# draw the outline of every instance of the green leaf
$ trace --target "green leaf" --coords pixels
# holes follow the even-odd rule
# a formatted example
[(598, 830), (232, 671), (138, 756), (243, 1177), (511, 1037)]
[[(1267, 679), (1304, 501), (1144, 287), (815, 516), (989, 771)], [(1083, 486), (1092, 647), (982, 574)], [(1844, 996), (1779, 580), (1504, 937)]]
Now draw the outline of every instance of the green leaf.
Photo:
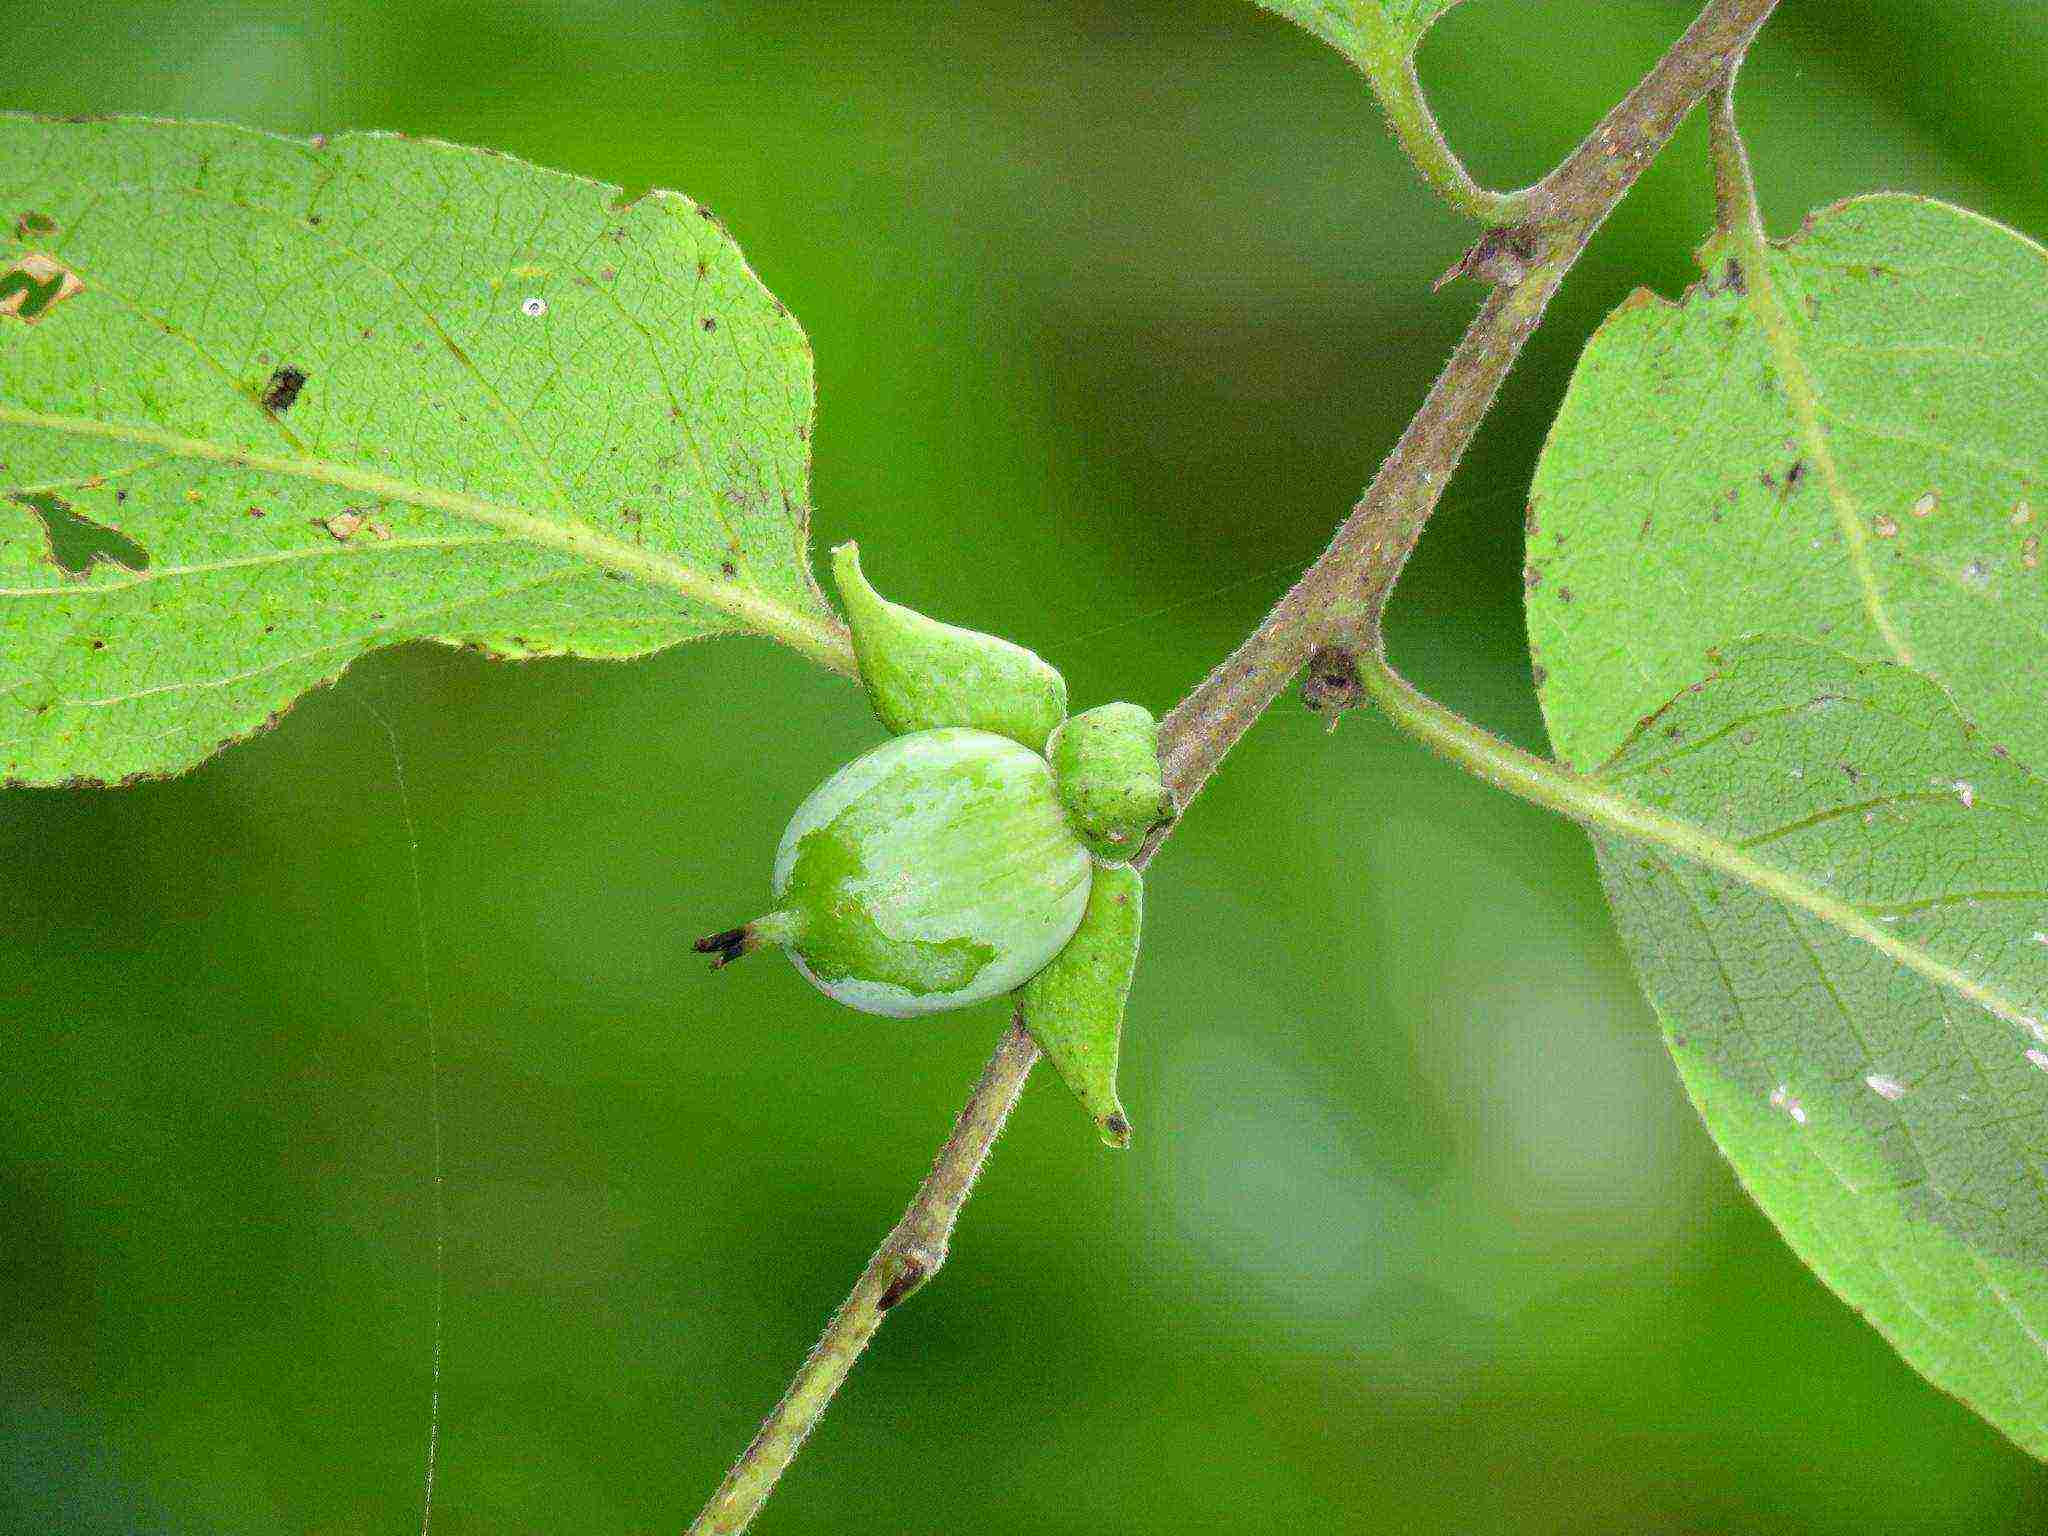
[(1908, 662), (1943, 684), (1970, 717), (2027, 761), (2048, 766), (2048, 567), (2042, 564), (2048, 405), (2048, 250), (1993, 222), (1926, 198), (1884, 194), (1825, 209), (1758, 264), (1723, 248), (1698, 286), (1676, 307), (1640, 291), (1607, 320), (1584, 352), (1531, 489), (1527, 579), (1530, 636), (1552, 740), (1562, 757), (1582, 767), (1610, 753), (1635, 720), (1706, 670), (1706, 648), (1731, 635), (1764, 630), (1815, 637), (1854, 655)]
[(850, 649), (810, 576), (806, 544), (812, 365), (805, 337), (708, 211), (671, 192), (626, 201), (616, 189), (477, 150), (369, 133), (299, 141), (225, 127), (128, 120), (70, 124), (5, 116), (0, 136), (0, 781), (111, 780), (184, 768), (267, 720), (368, 649), (414, 638), (477, 646), (499, 655), (633, 656), (696, 637), (751, 629), (850, 672)]
[[(2048, 252), (1999, 225), (1927, 199), (1881, 195), (1833, 206), (1779, 246), (1744, 236), (1709, 243), (1706, 280), (1675, 307), (1640, 292), (1605, 323), (1581, 361), (1532, 487), (1527, 582), (1532, 653), (1552, 742), (1581, 770), (1619, 751), (1594, 780), (1651, 808), (1646, 839), (1596, 832), (1601, 869), (1624, 936), (1696, 1106), (1745, 1183), (1801, 1256), (1924, 1372), (2038, 1455), (2048, 1455), (2048, 1028), (2048, 792), (2023, 764), (2048, 765), (2048, 723), (2039, 706), (2048, 673), (2048, 574), (2041, 567), (2043, 443), (2048, 441)], [(1726, 636), (1760, 632), (1792, 637), (1716, 649)]]
[(1801, 1257), (1915, 1365), (2037, 1455), (2048, 1455), (2048, 1026), (2048, 787), (1966, 724), (1939, 686), (1895, 663), (1856, 661), (1802, 640), (1760, 639), (1730, 647), (1719, 669), (1641, 725), (1593, 783), (1678, 829), (1649, 839), (1594, 833), (1607, 892), (1688, 1091), (1743, 1181)]
[(1413, 52), (1431, 25), (1461, 0), (1255, 0), (1259, 5), (1300, 25), (1341, 52), (1359, 67), (1369, 72), (1377, 56), (1384, 54), (1403, 59)]

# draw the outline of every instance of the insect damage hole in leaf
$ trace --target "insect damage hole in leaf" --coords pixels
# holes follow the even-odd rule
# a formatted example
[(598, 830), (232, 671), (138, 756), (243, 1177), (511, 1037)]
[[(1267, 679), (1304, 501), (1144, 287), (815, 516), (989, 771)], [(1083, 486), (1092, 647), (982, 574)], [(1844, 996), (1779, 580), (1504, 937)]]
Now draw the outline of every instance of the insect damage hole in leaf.
[[(317, 146), (231, 127), (117, 119), (74, 124), (0, 114), (0, 165), (10, 169), (9, 199), (63, 230), (64, 277), (29, 252), (8, 313), (0, 313), (0, 458), (14, 484), (54, 488), (118, 477), (126, 493), (120, 530), (151, 554), (149, 582), (78, 582), (25, 556), (33, 528), (0, 521), (0, 694), (27, 687), (50, 705), (36, 714), (0, 712), (0, 764), (25, 783), (108, 780), (188, 768), (378, 646), (423, 639), (511, 656), (631, 657), (709, 635), (756, 632), (851, 673), (851, 646), (811, 577), (807, 544), (813, 368), (803, 331), (760, 283), (729, 236), (679, 193), (652, 193), (618, 210), (612, 188), (477, 150), (374, 133), (336, 134)], [(70, 665), (66, 639), (86, 623), (111, 636), (179, 634), (180, 644), (116, 644), (89, 675)], [(521, 279), (509, 289), (474, 281), (479, 271), (550, 273), (545, 302)], [(715, 335), (694, 323), (707, 303), (721, 318)], [(222, 250), (246, 266), (221, 272)]]
[(86, 577), (94, 563), (103, 561), (135, 573), (149, 569), (149, 551), (118, 529), (95, 521), (52, 492), (13, 492), (7, 498), (31, 511), (40, 520), (48, 547), (48, 558), (70, 578)]
[(10, 316), (24, 323), (33, 324), (47, 317), (56, 306), (83, 291), (84, 285), (76, 274), (60, 262), (39, 252), (29, 252), (0, 270), (0, 316)]

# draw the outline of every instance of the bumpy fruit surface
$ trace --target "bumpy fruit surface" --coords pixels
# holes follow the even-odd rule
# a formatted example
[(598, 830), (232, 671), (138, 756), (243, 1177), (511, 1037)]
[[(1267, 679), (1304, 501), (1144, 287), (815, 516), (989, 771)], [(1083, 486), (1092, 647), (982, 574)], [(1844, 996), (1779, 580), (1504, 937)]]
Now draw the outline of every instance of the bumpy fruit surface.
[(1101, 706), (1065, 721), (1051, 736), (1046, 749), (1064, 805), (1077, 832), (1096, 858), (1106, 864), (1127, 863), (1139, 850), (1150, 829), (1173, 816), (1173, 802), (1160, 777), (1157, 721), (1148, 710), (1128, 702)]
[(920, 731), (885, 742), (840, 770), (799, 806), (779, 847), (772, 877), (778, 911), (750, 926), (757, 942), (782, 942), (802, 972), (830, 996), (859, 1010), (902, 1017), (963, 1007), (1011, 991), (1048, 964), (1071, 939), (1086, 910), (1092, 874), (1090, 855), (1071, 829), (1045, 758), (1009, 739), (984, 730), (957, 727)]

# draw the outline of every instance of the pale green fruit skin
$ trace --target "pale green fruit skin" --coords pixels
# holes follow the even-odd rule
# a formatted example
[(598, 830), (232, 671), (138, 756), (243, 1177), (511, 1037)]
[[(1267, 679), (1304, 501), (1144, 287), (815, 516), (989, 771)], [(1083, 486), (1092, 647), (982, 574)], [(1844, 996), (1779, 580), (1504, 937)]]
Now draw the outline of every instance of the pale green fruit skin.
[(1009, 738), (975, 728), (953, 727), (914, 732), (885, 742), (841, 769), (798, 807), (778, 850), (773, 877), (777, 908), (795, 920), (786, 946), (800, 971), (830, 997), (863, 1011), (902, 1018), (960, 1008), (1010, 992), (1048, 964), (1070, 940), (1086, 911), (1094, 865), (1070, 826), (1045, 758)]

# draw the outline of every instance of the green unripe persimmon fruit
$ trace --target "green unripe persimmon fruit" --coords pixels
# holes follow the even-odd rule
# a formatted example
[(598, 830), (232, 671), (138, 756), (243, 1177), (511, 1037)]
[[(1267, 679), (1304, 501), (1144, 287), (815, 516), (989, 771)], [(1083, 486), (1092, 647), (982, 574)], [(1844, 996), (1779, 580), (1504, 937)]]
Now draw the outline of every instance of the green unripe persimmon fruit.
[(968, 727), (923, 730), (884, 742), (837, 772), (801, 804), (783, 836), (772, 871), (776, 911), (751, 926), (781, 943), (804, 975), (832, 998), (866, 1012), (905, 1017), (965, 1007), (1013, 990), (1047, 965), (1075, 933), (1086, 908), (1093, 862), (1065, 818), (1046, 759), (1003, 736)]
[(1110, 704), (1067, 720), (1065, 681), (1035, 654), (1006, 640), (941, 623), (880, 597), (863, 577), (854, 545), (834, 550), (834, 572), (847, 612), (862, 679), (878, 717), (897, 734), (832, 775), (800, 805), (782, 838), (773, 868), (774, 909), (751, 923), (697, 941), (719, 966), (768, 944), (784, 948), (801, 973), (829, 997), (865, 1012), (903, 1018), (957, 1009), (1013, 992), (1022, 1018), (1112, 1145), (1127, 1145), (1131, 1131), (1114, 1088), (1122, 1019), (1138, 948), (1143, 882), (1128, 864), (1151, 829), (1174, 813), (1157, 758), (1157, 722), (1139, 705)]

